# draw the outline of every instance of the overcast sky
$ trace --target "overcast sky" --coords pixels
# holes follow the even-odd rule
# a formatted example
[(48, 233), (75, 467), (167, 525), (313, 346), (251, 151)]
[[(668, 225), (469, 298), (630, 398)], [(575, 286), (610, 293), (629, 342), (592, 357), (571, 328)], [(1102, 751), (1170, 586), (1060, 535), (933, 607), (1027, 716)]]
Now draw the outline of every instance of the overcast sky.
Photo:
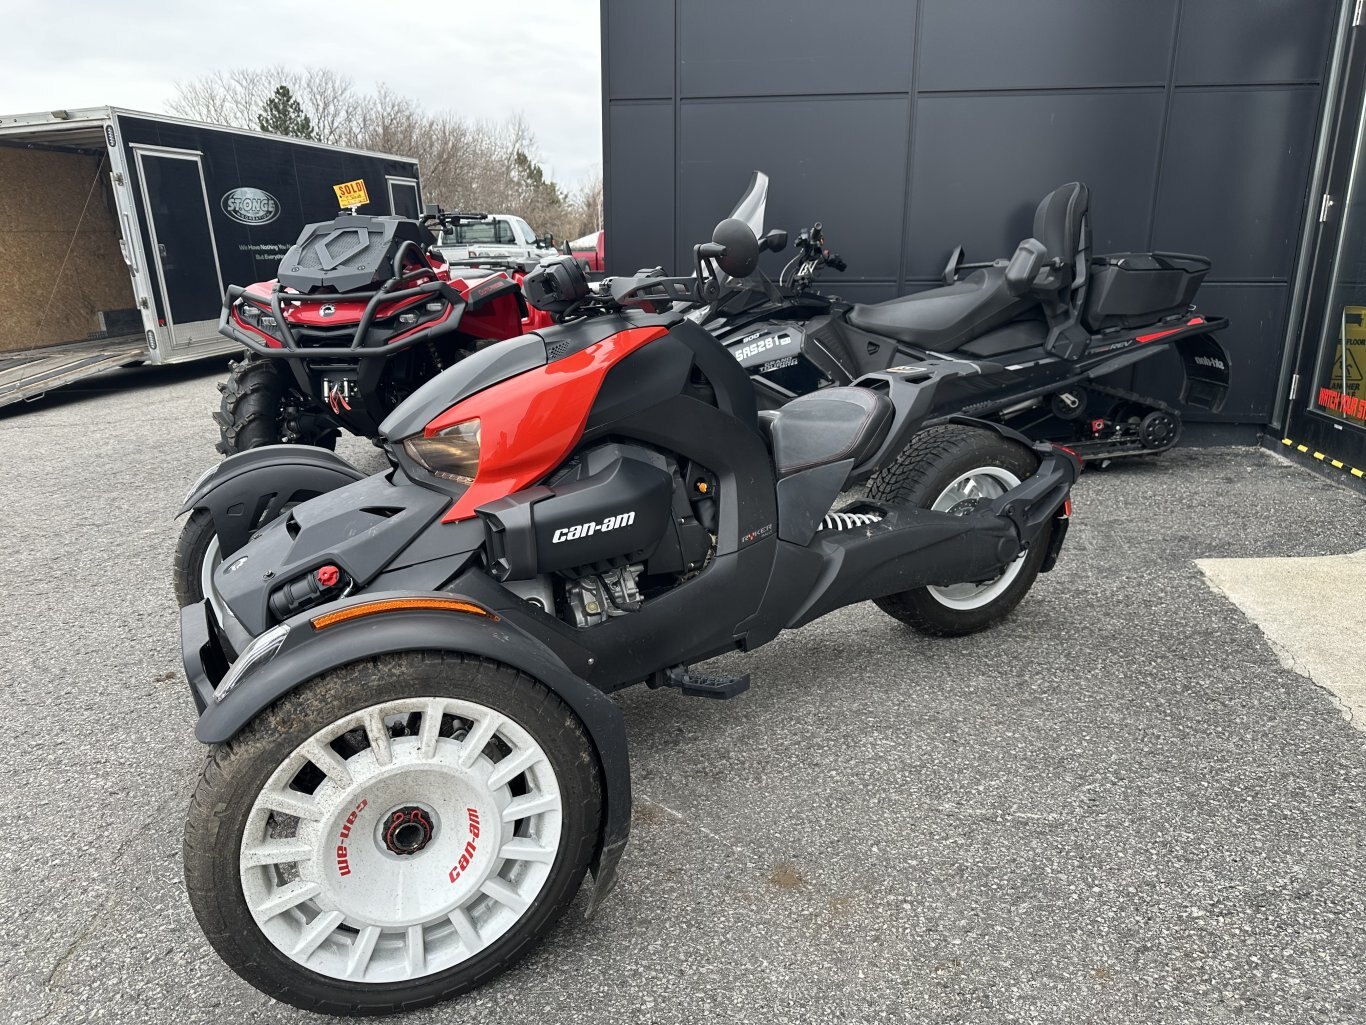
[(350, 75), (363, 88), (382, 82), (431, 108), (473, 117), (501, 118), (520, 110), (534, 131), (547, 175), (570, 187), (598, 173), (601, 163), (600, 42), (597, 0), (554, 0), (542, 3), (478, 0), (406, 5), (339, 0), (307, 5), (249, 0), (210, 3), (137, 0), (0, 0), (0, 115), (104, 105), (163, 112), (176, 84), (219, 69), (277, 65), (330, 67)]

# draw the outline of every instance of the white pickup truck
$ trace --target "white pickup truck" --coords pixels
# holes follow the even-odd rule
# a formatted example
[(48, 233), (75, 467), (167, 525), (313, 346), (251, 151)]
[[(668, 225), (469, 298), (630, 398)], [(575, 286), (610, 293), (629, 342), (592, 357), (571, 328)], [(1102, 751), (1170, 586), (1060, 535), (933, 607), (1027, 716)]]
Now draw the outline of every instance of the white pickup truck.
[(443, 232), (438, 247), (444, 259), (455, 262), (485, 259), (518, 261), (534, 264), (546, 257), (558, 255), (553, 246), (547, 241), (538, 238), (524, 219), (510, 214), (486, 214), (482, 215), (469, 215)]

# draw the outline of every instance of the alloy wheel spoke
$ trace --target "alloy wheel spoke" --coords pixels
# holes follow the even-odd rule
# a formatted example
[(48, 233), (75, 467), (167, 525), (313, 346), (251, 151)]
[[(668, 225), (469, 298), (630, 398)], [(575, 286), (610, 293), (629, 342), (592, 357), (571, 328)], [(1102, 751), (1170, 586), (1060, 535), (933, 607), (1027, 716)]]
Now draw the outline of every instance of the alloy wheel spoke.
[(527, 861), (545, 864), (553, 863), (556, 854), (556, 850), (540, 846), (529, 838), (521, 837), (514, 837), (502, 846), (498, 852), (498, 857), (509, 860)]
[(392, 752), (391, 735), (382, 715), (378, 710), (371, 709), (366, 715), (364, 722), (364, 727), (377, 763), (381, 766), (386, 766), (392, 763)]
[(274, 892), (270, 899), (254, 907), (258, 920), (267, 920), (285, 912), (322, 892), (318, 883), (301, 880), (296, 880)]
[(380, 927), (371, 925), (364, 927), (353, 942), (345, 971), (345, 978), (356, 980), (363, 978), (381, 933)]
[(487, 783), (490, 788), (496, 789), (505, 785), (542, 759), (541, 752), (535, 748), (529, 748), (523, 751), (512, 753), (498, 762), (489, 777)]
[(308, 795), (288, 789), (274, 789), (263, 792), (259, 800), (260, 805), (273, 811), (304, 820), (315, 821), (322, 818), (323, 813), (315, 799)]
[(421, 713), (421, 722), (419, 736), (419, 758), (428, 759), (435, 757), (444, 707), (444, 703), (438, 699), (433, 699), (425, 703)]
[(305, 961), (337, 928), (345, 918), (341, 911), (331, 911), (319, 914), (300, 935), (295, 947), (290, 952), (291, 956), (301, 962)]
[(463, 908), (458, 908), (453, 911), (448, 916), (465, 948), (472, 952), (482, 948), (483, 942), (477, 927), (469, 913)]
[(352, 785), (352, 777), (343, 759), (330, 747), (314, 739), (305, 744), (301, 749), (305, 757), (337, 785), (341, 787), (348, 787)]
[(468, 768), (473, 765), (484, 748), (492, 738), (504, 721), (504, 717), (492, 711), (476, 723), (463, 742), (457, 764), (462, 768)]
[(556, 809), (559, 805), (559, 800), (556, 794), (542, 794), (533, 792), (517, 797), (503, 810), (502, 817), (503, 822), (510, 823), (529, 816)]
[(248, 846), (243, 844), (241, 859), (243, 865), (249, 867), (258, 867), (282, 864), (290, 864), (309, 860), (313, 853), (312, 846), (293, 838), (280, 840), (265, 841)]
[(525, 910), (529, 905), (529, 900), (521, 893), (501, 877), (494, 876), (486, 879), (480, 888), (480, 892), (519, 913)]
[(422, 973), (425, 968), (426, 962), (424, 928), (422, 923), (408, 926), (406, 947), (407, 965), (410, 977), (414, 977)]

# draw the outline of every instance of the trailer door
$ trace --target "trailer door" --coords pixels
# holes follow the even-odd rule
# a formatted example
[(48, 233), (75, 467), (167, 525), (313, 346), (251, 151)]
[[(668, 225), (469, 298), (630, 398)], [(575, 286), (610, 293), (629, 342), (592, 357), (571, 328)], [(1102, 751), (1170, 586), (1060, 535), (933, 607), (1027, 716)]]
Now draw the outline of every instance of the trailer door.
[(151, 258), (161, 289), (172, 348), (179, 349), (215, 336), (224, 292), (199, 152), (134, 146), (143, 200), (153, 249)]

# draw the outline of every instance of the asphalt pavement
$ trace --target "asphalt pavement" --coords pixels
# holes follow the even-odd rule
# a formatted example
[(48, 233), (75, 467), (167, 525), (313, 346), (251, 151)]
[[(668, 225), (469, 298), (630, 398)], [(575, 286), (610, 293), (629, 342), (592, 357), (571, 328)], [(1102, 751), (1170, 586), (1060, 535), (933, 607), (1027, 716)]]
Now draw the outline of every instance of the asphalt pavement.
[[(1257, 628), (1203, 580), (1194, 559), (1344, 554), (1364, 547), (1362, 498), (1253, 448), (1177, 452), (1088, 474), (1077, 489), (1074, 526), (1059, 565), (1001, 628), (959, 641), (924, 640), (867, 604), (841, 611), (754, 654), (712, 664), (755, 677), (750, 693), (724, 704), (637, 689), (621, 695), (630, 733), (638, 806), (618, 889), (596, 920), (584, 920), (585, 894), (537, 952), (510, 974), (462, 1000), (411, 1015), (404, 1022), (1180, 1022), (1361, 1022), (1366, 1017), (1366, 739), (1311, 680), (1284, 668)], [(169, 568), (183, 491), (212, 460), (215, 369), (125, 371), (0, 417), (0, 1009), (11, 1022), (302, 1022), (312, 1017), (266, 999), (227, 971), (202, 938), (186, 902), (179, 863), (183, 813), (204, 752), (193, 739), (193, 708), (182, 678)], [(374, 461), (367, 444), (348, 442), (343, 450)]]

